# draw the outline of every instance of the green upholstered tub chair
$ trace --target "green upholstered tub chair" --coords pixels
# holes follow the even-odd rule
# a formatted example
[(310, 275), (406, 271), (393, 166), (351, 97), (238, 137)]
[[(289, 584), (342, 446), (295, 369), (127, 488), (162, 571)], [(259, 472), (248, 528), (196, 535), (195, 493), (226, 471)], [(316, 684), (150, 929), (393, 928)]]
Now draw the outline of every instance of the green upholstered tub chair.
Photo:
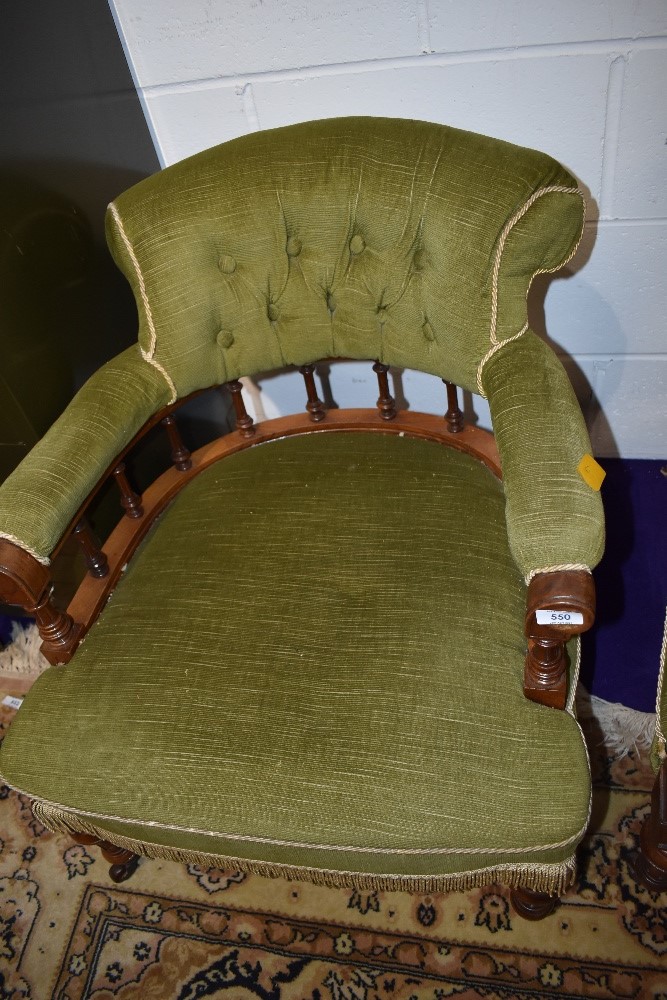
[(634, 861), (634, 871), (637, 878), (653, 893), (667, 892), (667, 692), (666, 664), (667, 648), (667, 617), (666, 615), (661, 653), (659, 677), (656, 704), (656, 726), (651, 749), (651, 761), (656, 772), (656, 778), (651, 797), (651, 810), (643, 825), (640, 837), (640, 850)]
[[(573, 176), (547, 155), (439, 125), (403, 120), (355, 118), (313, 122), (247, 136), (194, 156), (134, 186), (109, 206), (108, 237), (113, 256), (136, 292), (140, 342), (98, 371), (0, 491), (1, 597), (33, 610), (53, 664), (32, 689), (1, 748), (0, 771), (6, 783), (29, 794), (44, 825), (101, 845), (117, 879), (126, 877), (140, 855), (206, 863), (336, 885), (444, 892), (499, 881), (510, 887), (521, 913), (542, 916), (572, 880), (575, 850), (587, 826), (591, 792), (586, 750), (573, 711), (579, 633), (590, 626), (595, 609), (590, 570), (603, 553), (603, 517), (588, 436), (573, 392), (558, 358), (527, 326), (526, 297), (533, 275), (558, 269), (573, 255), (583, 230), (584, 203)], [(236, 429), (189, 455), (172, 413), (190, 395), (224, 383), (232, 394)], [(320, 359), (367, 359), (378, 375), (379, 401), (369, 409), (327, 409), (319, 399), (314, 367)], [(286, 366), (302, 369), (306, 412), (255, 424), (244, 408), (240, 379)], [(388, 380), (389, 366), (421, 370), (447, 382), (446, 416), (397, 411)], [(142, 434), (161, 420), (170, 436), (174, 464), (139, 496), (131, 487), (124, 458)], [(50, 599), (49, 565), (70, 532), (78, 536), (90, 570), (66, 612)], [(101, 549), (92, 538), (84, 515), (90, 499), (106, 477), (116, 480), (125, 514)], [(488, 398), (495, 435), (462, 423), (456, 386)]]

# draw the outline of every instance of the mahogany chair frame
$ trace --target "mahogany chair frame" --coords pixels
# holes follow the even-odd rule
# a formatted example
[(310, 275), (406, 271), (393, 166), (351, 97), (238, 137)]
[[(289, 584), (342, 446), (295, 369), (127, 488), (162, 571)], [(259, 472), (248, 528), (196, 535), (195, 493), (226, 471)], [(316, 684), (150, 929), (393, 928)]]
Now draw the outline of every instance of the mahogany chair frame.
[[(131, 557), (163, 510), (191, 480), (213, 463), (258, 444), (294, 435), (342, 431), (391, 433), (435, 441), (471, 455), (483, 463), (497, 478), (502, 478), (500, 459), (493, 433), (464, 423), (456, 386), (446, 381), (447, 410), (443, 417), (408, 410), (398, 411), (389, 387), (388, 366), (376, 361), (373, 365), (379, 392), (376, 409), (327, 409), (317, 394), (314, 363), (301, 366), (307, 397), (306, 412), (256, 423), (246, 411), (240, 380), (224, 383), (229, 390), (236, 420), (236, 428), (190, 454), (184, 444), (173, 415), (177, 409), (204, 390), (200, 390), (156, 412), (106, 469), (67, 527), (52, 555), (52, 562), (72, 534), (80, 545), (88, 571), (65, 612), (54, 605), (50, 568), (13, 543), (0, 538), (0, 601), (20, 606), (36, 620), (42, 642), (41, 650), (51, 664), (67, 664), (102, 610)], [(553, 708), (565, 709), (567, 694), (567, 661), (565, 643), (592, 625), (595, 611), (594, 580), (589, 572), (573, 570), (537, 574), (528, 584), (525, 623), (527, 646), (524, 679), (525, 697)], [(173, 464), (139, 496), (130, 485), (124, 460), (156, 424), (161, 424), (168, 436)], [(124, 514), (102, 547), (96, 542), (85, 515), (101, 488), (112, 477), (117, 485)], [(540, 919), (555, 909), (557, 898), (524, 888), (513, 888), (511, 895), (515, 910), (528, 919)], [(98, 844), (111, 865), (110, 877), (118, 882), (128, 878), (137, 866), (138, 856), (84, 834), (77, 836), (78, 843)], [(541, 608), (579, 612), (584, 624), (537, 624), (536, 611)]]
[(663, 762), (656, 776), (652, 791), (650, 812), (643, 823), (640, 835), (639, 849), (632, 860), (632, 873), (636, 880), (642, 884), (652, 893), (667, 892), (667, 760)]

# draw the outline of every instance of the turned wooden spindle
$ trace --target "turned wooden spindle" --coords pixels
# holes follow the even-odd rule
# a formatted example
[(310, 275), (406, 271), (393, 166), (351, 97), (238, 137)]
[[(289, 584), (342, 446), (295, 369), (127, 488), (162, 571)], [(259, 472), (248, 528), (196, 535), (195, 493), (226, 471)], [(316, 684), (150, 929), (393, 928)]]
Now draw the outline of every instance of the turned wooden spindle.
[(458, 404), (458, 391), (456, 385), (445, 380), (443, 380), (446, 388), (448, 407), (445, 417), (448, 432), (453, 434), (461, 432), (464, 427), (464, 416)]
[(125, 511), (126, 516), (134, 519), (141, 518), (144, 514), (141, 498), (131, 487), (128, 480), (125, 469), (125, 463), (121, 462), (113, 471), (121, 496), (121, 505)]
[(390, 367), (378, 361), (373, 365), (373, 370), (377, 375), (379, 390), (379, 397), (377, 401), (377, 405), (380, 417), (384, 420), (388, 421), (393, 420), (396, 416), (396, 410), (395, 401), (390, 393), (387, 373)]
[(52, 601), (53, 587), (50, 587), (43, 595), (35, 606), (26, 608), (35, 618), (39, 633), (43, 641), (41, 649), (46, 658), (52, 663), (63, 663), (69, 660), (78, 642), (78, 634), (81, 628), (76, 625), (70, 615), (56, 608)]
[(565, 709), (567, 695), (567, 660), (563, 641), (541, 638), (529, 638), (525, 665), (524, 692), (528, 698), (557, 709)]
[(187, 471), (192, 467), (191, 454), (184, 444), (177, 424), (172, 415), (169, 415), (163, 418), (162, 423), (167, 432), (169, 440), (173, 465), (178, 471), (183, 472)]
[(238, 380), (234, 380), (226, 383), (231, 394), (236, 420), (236, 426), (242, 437), (249, 438), (253, 436), (256, 429), (252, 417), (247, 413), (242, 394), (242, 383)]
[(317, 422), (324, 420), (326, 413), (323, 402), (319, 399), (314, 377), (315, 364), (307, 364), (300, 367), (300, 372), (303, 376), (308, 397), (306, 407), (312, 421)]
[(88, 571), (93, 577), (100, 578), (106, 577), (109, 571), (108, 561), (98, 542), (94, 536), (87, 520), (83, 519), (76, 524), (73, 530), (74, 535), (81, 548)]

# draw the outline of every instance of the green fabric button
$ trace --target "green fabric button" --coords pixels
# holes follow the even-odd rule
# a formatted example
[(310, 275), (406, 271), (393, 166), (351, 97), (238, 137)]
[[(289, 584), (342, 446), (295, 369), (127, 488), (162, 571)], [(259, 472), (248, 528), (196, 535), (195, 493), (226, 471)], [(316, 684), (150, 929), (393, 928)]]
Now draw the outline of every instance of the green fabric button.
[(362, 253), (366, 246), (364, 239), (360, 235), (356, 234), (350, 241), (349, 247), (350, 251), (353, 255), (357, 255)]
[(425, 250), (421, 249), (416, 251), (413, 257), (413, 266), (415, 270), (420, 271), (424, 268), (426, 261), (426, 255)]
[(388, 312), (386, 308), (380, 307), (377, 311), (377, 318), (380, 323), (384, 323), (388, 318)]
[(272, 321), (277, 321), (280, 315), (280, 310), (278, 306), (274, 303), (269, 303), (267, 311), (268, 317)]
[(326, 298), (327, 307), (331, 313), (335, 312), (336, 307), (336, 302), (334, 294), (332, 292), (328, 292)]
[(286, 252), (289, 257), (297, 257), (301, 253), (302, 247), (302, 241), (297, 237), (292, 236), (288, 238), (286, 245)]
[(221, 272), (225, 274), (232, 274), (236, 268), (236, 261), (231, 255), (223, 255), (219, 261), (219, 267)]
[(233, 333), (229, 330), (223, 329), (217, 334), (216, 341), (219, 346), (226, 349), (231, 347), (234, 342), (234, 338)]
[(430, 324), (427, 320), (422, 327), (422, 332), (424, 336), (427, 341), (431, 342), (435, 340), (435, 334)]

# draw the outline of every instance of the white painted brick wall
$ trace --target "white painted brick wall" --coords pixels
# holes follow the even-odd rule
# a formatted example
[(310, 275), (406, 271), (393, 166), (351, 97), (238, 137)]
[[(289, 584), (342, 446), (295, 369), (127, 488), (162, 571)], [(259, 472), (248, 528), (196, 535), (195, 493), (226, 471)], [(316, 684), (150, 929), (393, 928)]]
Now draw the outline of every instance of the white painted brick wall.
[[(161, 160), (166, 165), (209, 146), (251, 131), (308, 119), (353, 114), (417, 117), (477, 131), (548, 151), (573, 171), (589, 194), (589, 222), (582, 248), (564, 276), (537, 282), (530, 298), (531, 320), (562, 356), (587, 415), (597, 454), (667, 458), (667, 0), (502, 0), (340, 0), (336, 5), (313, 0), (110, 0)], [(365, 405), (375, 393), (374, 375), (354, 363), (332, 373), (333, 392), (340, 405)], [(402, 390), (412, 406), (439, 411), (443, 397), (436, 381), (409, 371), (402, 378)], [(303, 392), (300, 379), (285, 375), (264, 379), (263, 389), (283, 412), (298, 408)], [(488, 423), (488, 409), (477, 396), (470, 401), (481, 423)]]

